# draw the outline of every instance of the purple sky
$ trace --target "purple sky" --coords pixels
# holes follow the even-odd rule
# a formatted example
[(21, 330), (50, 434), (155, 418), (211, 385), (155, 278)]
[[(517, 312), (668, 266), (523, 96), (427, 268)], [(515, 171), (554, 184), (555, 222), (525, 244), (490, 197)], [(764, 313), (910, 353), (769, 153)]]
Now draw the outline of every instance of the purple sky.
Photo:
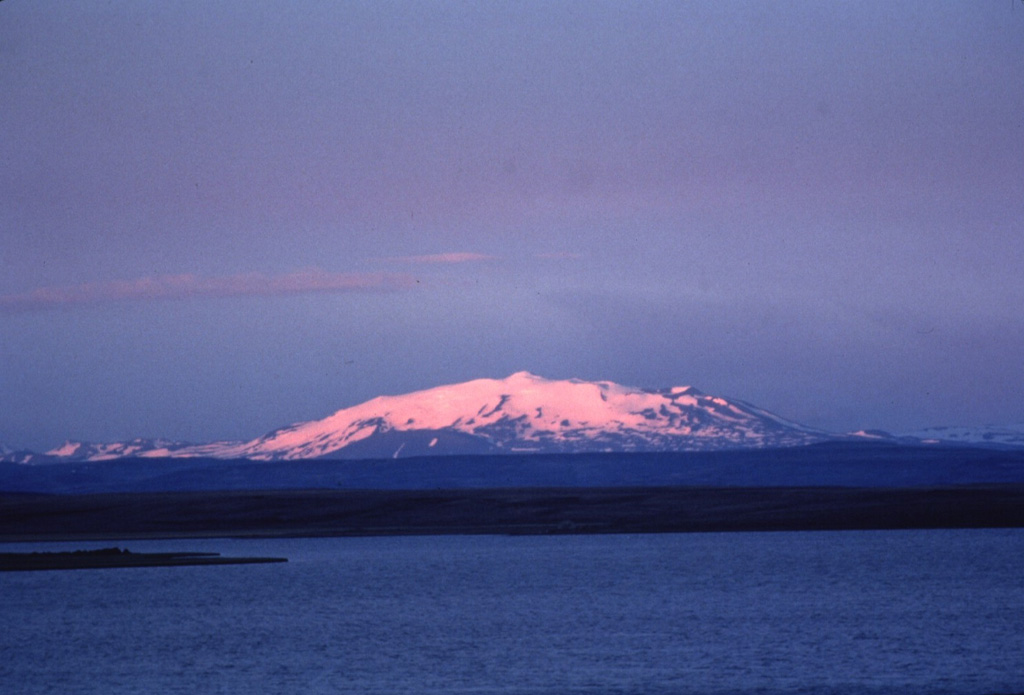
[(693, 385), (709, 393), (740, 398), (803, 423), (839, 431), (870, 427), (901, 431), (930, 425), (1024, 421), (1024, 2), (594, 2), (58, 2), (6, 0), (0, 14), (0, 443), (42, 450), (69, 438), (102, 441), (149, 435), (196, 441), (250, 437), (377, 396), (527, 369), (550, 378), (606, 379), (639, 386)]

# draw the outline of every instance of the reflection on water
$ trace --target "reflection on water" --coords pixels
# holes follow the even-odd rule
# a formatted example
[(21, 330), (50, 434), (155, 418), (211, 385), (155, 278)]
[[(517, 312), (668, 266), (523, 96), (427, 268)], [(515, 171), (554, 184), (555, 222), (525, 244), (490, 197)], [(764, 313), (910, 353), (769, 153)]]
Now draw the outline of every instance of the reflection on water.
[[(1009, 693), (1024, 689), (1024, 530), (931, 531), (525, 537), (478, 536), (270, 540), (215, 540), (120, 543), (136, 551), (210, 550), (228, 555), (286, 556), (289, 564), (0, 574), (5, 629), (0, 637), (0, 681), (19, 693), (240, 693), (263, 692), (344, 693), (943, 693)], [(0, 551), (111, 546), (106, 544), (5, 545)]]

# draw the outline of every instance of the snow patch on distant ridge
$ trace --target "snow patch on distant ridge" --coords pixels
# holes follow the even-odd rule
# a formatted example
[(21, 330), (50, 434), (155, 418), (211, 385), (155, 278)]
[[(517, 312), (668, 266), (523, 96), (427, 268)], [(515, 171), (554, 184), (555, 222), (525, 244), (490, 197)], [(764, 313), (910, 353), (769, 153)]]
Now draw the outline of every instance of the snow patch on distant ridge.
[(1024, 422), (1013, 424), (973, 426), (937, 426), (906, 433), (905, 436), (917, 438), (927, 443), (964, 444), (978, 446), (1017, 448), (1024, 448)]
[(69, 440), (64, 442), (61, 446), (46, 452), (47, 455), (58, 457), (72, 457), (81, 448), (82, 444), (81, 442), (74, 442)]

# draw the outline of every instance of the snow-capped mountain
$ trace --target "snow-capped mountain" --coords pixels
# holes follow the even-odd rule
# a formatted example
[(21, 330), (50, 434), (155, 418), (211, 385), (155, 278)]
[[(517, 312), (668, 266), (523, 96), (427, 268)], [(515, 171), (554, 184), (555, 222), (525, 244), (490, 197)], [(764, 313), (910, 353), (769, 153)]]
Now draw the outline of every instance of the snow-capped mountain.
[(524, 371), (502, 379), (481, 379), (395, 396), (384, 396), (338, 411), (327, 418), (286, 426), (249, 442), (219, 442), (201, 445), (137, 439), (130, 442), (93, 445), (70, 441), (44, 455), (47, 460), (101, 460), (129, 457), (200, 457), (278, 460), (321, 458), (357, 459), (475, 453), (550, 453), (598, 451), (697, 451), (798, 446), (831, 439), (831, 434), (796, 424), (751, 405), (706, 394), (688, 386), (656, 390), (633, 388), (605, 381), (548, 380)]
[(361, 458), (467, 452), (671, 451), (794, 446), (828, 439), (830, 435), (786, 420), (748, 404), (707, 395), (689, 386), (654, 391), (628, 387), (605, 381), (549, 380), (522, 371), (503, 379), (482, 379), (396, 396), (383, 396), (338, 412), (322, 420), (298, 424), (275, 431), (256, 440), (232, 447), (206, 449), (204, 453), (259, 459), (279, 459), (328, 457)]

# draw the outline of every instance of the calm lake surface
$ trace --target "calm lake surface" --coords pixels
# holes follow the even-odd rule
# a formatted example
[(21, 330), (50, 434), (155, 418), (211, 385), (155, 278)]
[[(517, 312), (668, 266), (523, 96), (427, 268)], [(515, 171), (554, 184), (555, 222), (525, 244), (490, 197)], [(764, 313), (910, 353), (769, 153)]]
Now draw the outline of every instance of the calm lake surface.
[(984, 530), (523, 537), (473, 536), (264, 540), (210, 540), (0, 545), (6, 552), (122, 546), (137, 551), (204, 550), (230, 555), (285, 556), (288, 564), (0, 573), (0, 690), (12, 693), (650, 693), (654, 695), (684, 693), (1024, 693), (1024, 530)]

